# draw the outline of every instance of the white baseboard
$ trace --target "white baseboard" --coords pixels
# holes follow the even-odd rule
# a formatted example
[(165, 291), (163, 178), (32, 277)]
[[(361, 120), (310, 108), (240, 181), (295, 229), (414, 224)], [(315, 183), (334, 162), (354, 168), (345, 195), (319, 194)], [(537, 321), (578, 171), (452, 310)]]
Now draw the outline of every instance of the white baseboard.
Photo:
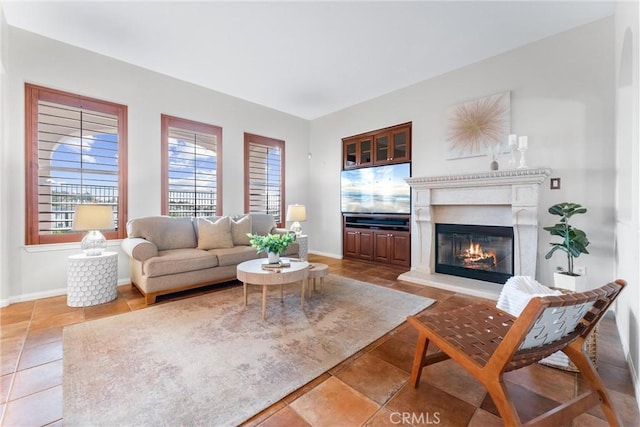
[[(67, 291), (67, 287), (52, 290), (44, 291), (40, 292), (28, 293), (10, 297), (8, 298), (0, 299), (0, 307), (6, 307), (12, 304), (46, 298), (58, 296), (62, 295), (66, 295)], [(127, 285), (131, 283), (130, 278), (123, 279), (119, 279), (117, 286)]]
[(308, 254), (312, 254), (329, 257), (330, 258), (338, 259), (342, 259), (343, 258), (342, 255), (338, 255), (336, 254), (323, 252), (317, 251), (311, 251), (311, 249), (308, 253)]
[(56, 296), (65, 295), (67, 291), (67, 287), (46, 291), (30, 293), (23, 294), (0, 300), (0, 306), (5, 307), (11, 304), (28, 301), (52, 297)]

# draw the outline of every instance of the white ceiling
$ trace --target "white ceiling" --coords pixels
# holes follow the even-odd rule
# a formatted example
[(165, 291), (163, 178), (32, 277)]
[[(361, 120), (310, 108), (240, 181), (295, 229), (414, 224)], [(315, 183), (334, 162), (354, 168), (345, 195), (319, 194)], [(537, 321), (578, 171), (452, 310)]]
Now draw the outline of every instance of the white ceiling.
[(90, 1), (3, 1), (2, 6), (8, 24), (177, 78), (307, 119), (312, 119), (376, 97), (569, 29), (613, 14), (614, 2), (576, 1), (563, 2), (555, 1), (419, 1), (405, 2), (357, 1), (353, 2), (303, 1), (286, 2), (264, 1), (255, 2), (123, 1), (112, 2)]

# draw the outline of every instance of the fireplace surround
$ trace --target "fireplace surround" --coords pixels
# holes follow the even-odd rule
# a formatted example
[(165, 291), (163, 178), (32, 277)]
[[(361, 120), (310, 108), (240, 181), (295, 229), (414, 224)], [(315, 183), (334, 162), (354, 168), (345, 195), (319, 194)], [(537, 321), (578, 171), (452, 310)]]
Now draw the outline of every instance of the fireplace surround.
[(484, 280), (454, 276), (436, 271), (435, 243), (436, 239), (436, 223), (488, 226), (511, 227), (513, 231), (513, 275), (527, 275), (535, 277), (536, 269), (538, 238), (538, 204), (539, 186), (552, 172), (547, 168), (529, 168), (472, 174), (406, 178), (413, 191), (412, 200), (412, 259), (411, 270), (399, 276), (399, 280), (432, 286), (487, 298), (497, 299), (502, 285)]

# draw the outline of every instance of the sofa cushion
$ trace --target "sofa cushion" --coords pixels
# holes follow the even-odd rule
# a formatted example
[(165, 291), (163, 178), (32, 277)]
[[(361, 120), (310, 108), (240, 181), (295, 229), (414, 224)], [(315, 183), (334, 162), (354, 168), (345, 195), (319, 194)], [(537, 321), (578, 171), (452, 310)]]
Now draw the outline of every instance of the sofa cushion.
[(270, 234), (272, 230), (276, 227), (276, 224), (273, 215), (269, 214), (251, 213), (252, 233), (260, 235), (265, 235)]
[(246, 234), (251, 233), (252, 229), (252, 223), (251, 216), (247, 215), (240, 218), (231, 219), (231, 232), (234, 246), (240, 245), (244, 245), (246, 246), (250, 245), (250, 237)]
[(160, 251), (172, 249), (191, 248), (195, 248), (197, 244), (195, 233), (192, 223), (191, 218), (185, 217), (176, 218), (167, 216), (154, 216), (150, 217), (135, 218), (128, 221), (127, 226), (128, 236), (143, 238), (154, 243)]
[(287, 248), (284, 254), (282, 255), (287, 256), (299, 256), (299, 243), (297, 242), (292, 242)]
[(215, 216), (192, 217), (192, 220), (196, 235), (196, 239), (198, 239), (199, 234), (198, 225), (198, 220), (201, 218), (205, 219), (211, 222), (215, 222), (219, 220), (223, 216), (219, 216), (215, 215)]
[(225, 216), (220, 218), (215, 222), (202, 218), (197, 218), (198, 238), (198, 244), (197, 248), (204, 250), (222, 248), (230, 248), (234, 246), (231, 231), (231, 221), (229, 217)]
[(158, 255), (143, 262), (143, 273), (149, 277), (156, 277), (165, 275), (182, 273), (202, 269), (216, 267), (218, 263), (215, 255), (207, 251), (196, 249), (171, 249), (171, 250), (158, 251)]
[(219, 249), (214, 249), (207, 251), (209, 252), (217, 257), (218, 261), (218, 266), (223, 267), (225, 266), (236, 265), (245, 261), (255, 259), (259, 257), (255, 248), (248, 246), (234, 246), (233, 248)]

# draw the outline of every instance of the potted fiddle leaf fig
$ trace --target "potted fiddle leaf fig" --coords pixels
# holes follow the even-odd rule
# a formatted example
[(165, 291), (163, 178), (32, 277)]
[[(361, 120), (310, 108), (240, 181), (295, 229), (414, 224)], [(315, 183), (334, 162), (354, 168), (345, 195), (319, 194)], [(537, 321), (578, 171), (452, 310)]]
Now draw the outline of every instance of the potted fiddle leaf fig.
[(548, 210), (549, 213), (560, 217), (559, 222), (552, 226), (542, 228), (553, 236), (557, 236), (562, 239), (558, 242), (551, 242), (551, 248), (544, 258), (549, 260), (558, 250), (566, 254), (567, 266), (566, 270), (554, 273), (555, 285), (557, 287), (574, 290), (579, 290), (580, 284), (575, 282), (583, 281), (584, 277), (574, 271), (574, 259), (578, 257), (582, 254), (589, 254), (587, 247), (590, 243), (585, 232), (571, 225), (569, 221), (572, 216), (586, 213), (587, 209), (580, 204), (568, 202), (564, 202), (551, 206)]

